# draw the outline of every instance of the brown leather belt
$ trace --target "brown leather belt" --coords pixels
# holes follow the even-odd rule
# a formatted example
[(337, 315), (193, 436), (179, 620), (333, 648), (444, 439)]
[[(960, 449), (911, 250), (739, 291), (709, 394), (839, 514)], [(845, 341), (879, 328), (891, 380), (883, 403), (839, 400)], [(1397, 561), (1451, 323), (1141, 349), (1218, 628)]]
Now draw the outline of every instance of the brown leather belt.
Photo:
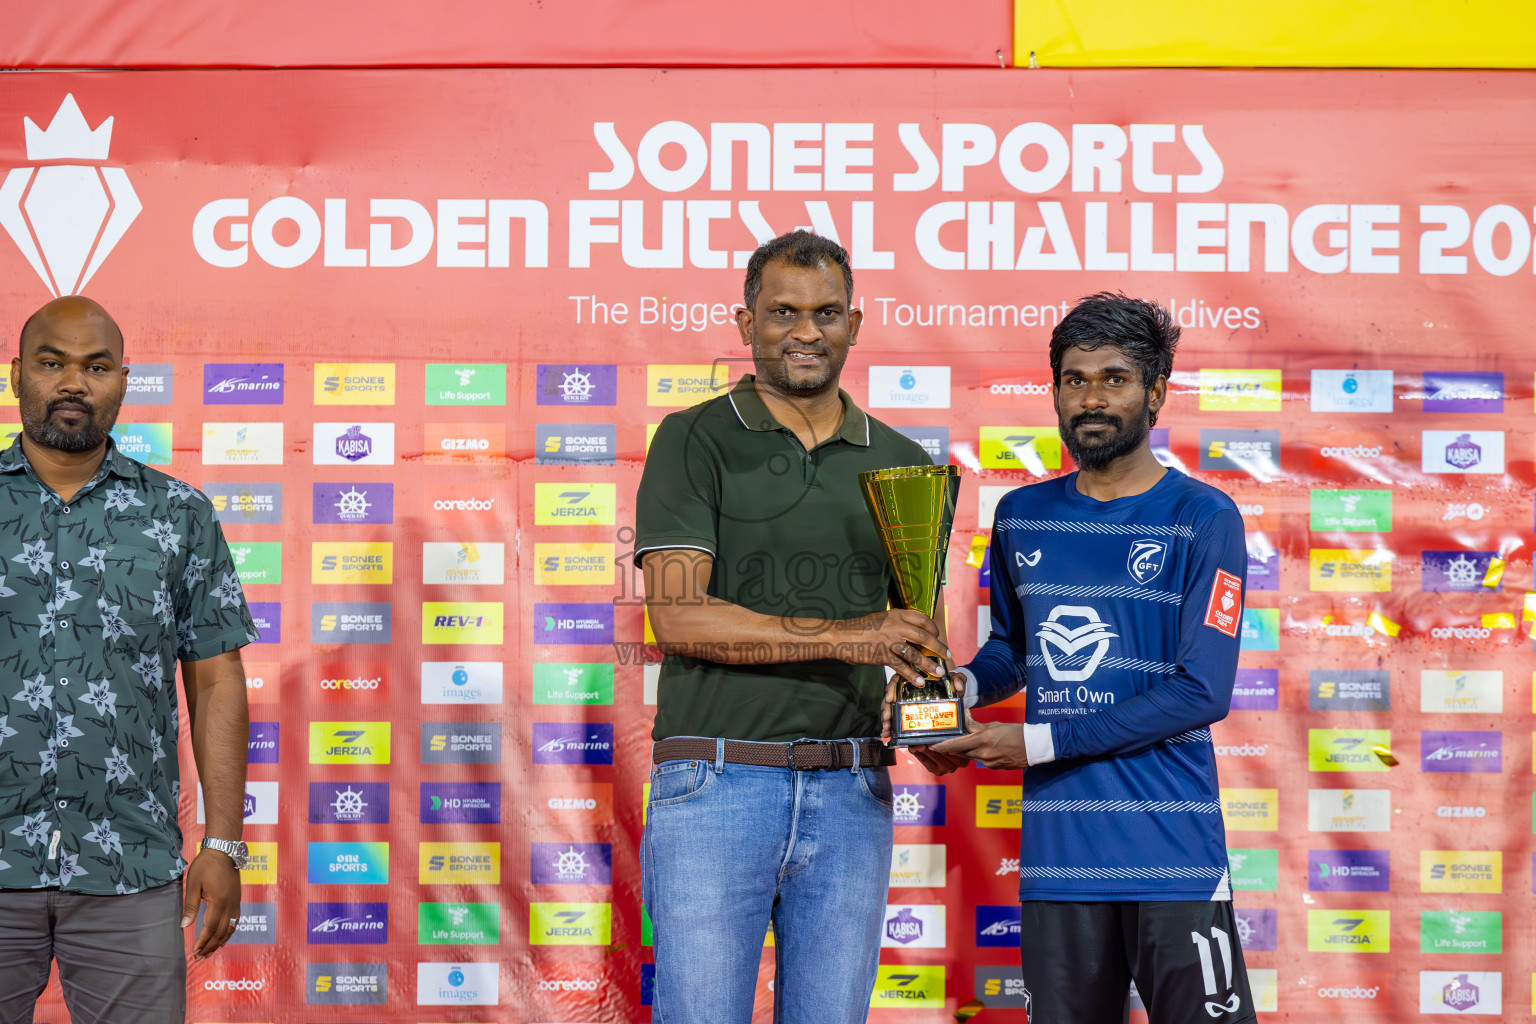
[[(791, 743), (769, 743), (728, 740), (724, 741), (724, 759), (726, 763), (805, 770), (818, 769), (846, 769), (854, 767), (855, 746), (858, 750), (857, 764), (862, 767), (891, 766), (895, 764), (895, 751), (876, 740), (804, 740)], [(653, 763), (677, 760), (715, 761), (718, 741), (705, 738), (673, 738), (654, 742), (652, 754)]]

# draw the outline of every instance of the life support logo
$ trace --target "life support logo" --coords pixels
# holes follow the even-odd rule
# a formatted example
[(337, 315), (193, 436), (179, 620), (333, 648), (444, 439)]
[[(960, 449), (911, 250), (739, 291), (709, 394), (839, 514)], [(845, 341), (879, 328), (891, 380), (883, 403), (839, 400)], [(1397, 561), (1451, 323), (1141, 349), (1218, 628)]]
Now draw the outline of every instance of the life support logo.
[(1149, 583), (1160, 574), (1165, 564), (1167, 552), (1167, 544), (1160, 540), (1142, 539), (1132, 542), (1127, 561), (1127, 570), (1138, 583), (1144, 586)]
[(0, 223), (53, 296), (79, 294), (143, 208), (123, 168), (98, 166), (108, 158), (114, 118), (108, 117), (92, 131), (71, 93), (66, 95), (47, 129), (41, 129), (30, 117), (22, 119), (29, 161), (69, 161), (37, 167), (13, 168), (0, 185)]
[[(1091, 678), (1107, 652), (1112, 639), (1119, 635), (1109, 630), (1109, 624), (1100, 619), (1096, 610), (1090, 606), (1057, 605), (1046, 620), (1041, 623), (1036, 635), (1041, 640), (1040, 649), (1046, 666), (1053, 680), (1059, 681), (1080, 682)], [(1058, 655), (1065, 660), (1086, 657), (1087, 661), (1081, 668), (1071, 669), (1058, 666), (1056, 659)], [(1062, 619), (1073, 620), (1084, 620), (1083, 624), (1074, 627), (1064, 623)], [(1086, 655), (1080, 653), (1091, 646), (1093, 650)]]

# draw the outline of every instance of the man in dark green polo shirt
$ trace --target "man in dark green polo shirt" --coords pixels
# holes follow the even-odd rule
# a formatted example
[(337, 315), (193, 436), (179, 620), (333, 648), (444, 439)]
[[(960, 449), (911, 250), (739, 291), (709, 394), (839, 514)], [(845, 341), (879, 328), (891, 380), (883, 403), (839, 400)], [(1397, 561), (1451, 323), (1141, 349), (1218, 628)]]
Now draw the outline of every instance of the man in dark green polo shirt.
[(748, 1023), (764, 934), (771, 920), (776, 935), (776, 1020), (784, 1024), (864, 1021), (877, 966), (892, 839), (890, 751), (878, 742), (886, 668), (908, 678), (943, 669), (920, 651), (946, 652), (940, 626), (917, 611), (889, 609), (890, 567), (857, 484), (860, 471), (931, 463), (920, 446), (858, 408), (837, 382), (862, 318), (852, 306), (852, 276), (846, 252), (835, 243), (804, 231), (765, 242), (750, 259), (738, 327), (756, 365), (727, 394), (665, 418), (652, 440), (636, 503), (636, 560), (644, 569), (647, 610), (665, 656), (661, 667), (647, 824), (641, 847), (643, 894), (654, 928), (656, 1020), (669, 1022)]
[[(123, 456), (109, 437), (127, 385), (121, 332), (104, 309), (87, 298), (70, 295), (50, 302), (26, 322), (11, 373), (24, 431), (0, 456), (0, 1024), (29, 1021), (56, 958), (65, 1000), (76, 1024), (174, 1024), (185, 1019), (186, 963), (183, 933), (204, 900), (209, 906), (192, 948), (199, 959), (228, 941), (238, 923), (245, 773), (248, 737), (245, 679), (238, 650), (257, 635), (227, 546), (208, 499), (188, 485)], [(182, 665), (192, 746), (207, 810), (203, 849), (190, 865), (182, 857), (176, 672)]]

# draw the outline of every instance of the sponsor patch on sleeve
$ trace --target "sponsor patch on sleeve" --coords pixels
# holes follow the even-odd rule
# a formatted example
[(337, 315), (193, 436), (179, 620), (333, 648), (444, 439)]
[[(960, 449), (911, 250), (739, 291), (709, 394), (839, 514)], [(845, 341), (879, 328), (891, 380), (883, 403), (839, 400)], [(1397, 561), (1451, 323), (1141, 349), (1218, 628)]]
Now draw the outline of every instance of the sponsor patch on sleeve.
[(1204, 623), (1233, 638), (1238, 636), (1242, 612), (1241, 595), (1242, 585), (1238, 578), (1217, 568), (1210, 594)]

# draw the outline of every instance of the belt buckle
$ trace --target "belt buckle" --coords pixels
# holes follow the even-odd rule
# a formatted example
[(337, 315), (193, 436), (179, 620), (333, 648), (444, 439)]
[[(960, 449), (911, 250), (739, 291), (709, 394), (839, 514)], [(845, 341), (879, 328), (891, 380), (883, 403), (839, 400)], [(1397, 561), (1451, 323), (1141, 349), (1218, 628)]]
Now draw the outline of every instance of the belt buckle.
[[(827, 740), (803, 739), (790, 742), (788, 746), (788, 767), (793, 771), (801, 771), (831, 769), (836, 763), (835, 748), (837, 741)], [(807, 765), (803, 766), (796, 765), (794, 755), (795, 748), (800, 745), (817, 745), (827, 749), (827, 764), (820, 766)]]

